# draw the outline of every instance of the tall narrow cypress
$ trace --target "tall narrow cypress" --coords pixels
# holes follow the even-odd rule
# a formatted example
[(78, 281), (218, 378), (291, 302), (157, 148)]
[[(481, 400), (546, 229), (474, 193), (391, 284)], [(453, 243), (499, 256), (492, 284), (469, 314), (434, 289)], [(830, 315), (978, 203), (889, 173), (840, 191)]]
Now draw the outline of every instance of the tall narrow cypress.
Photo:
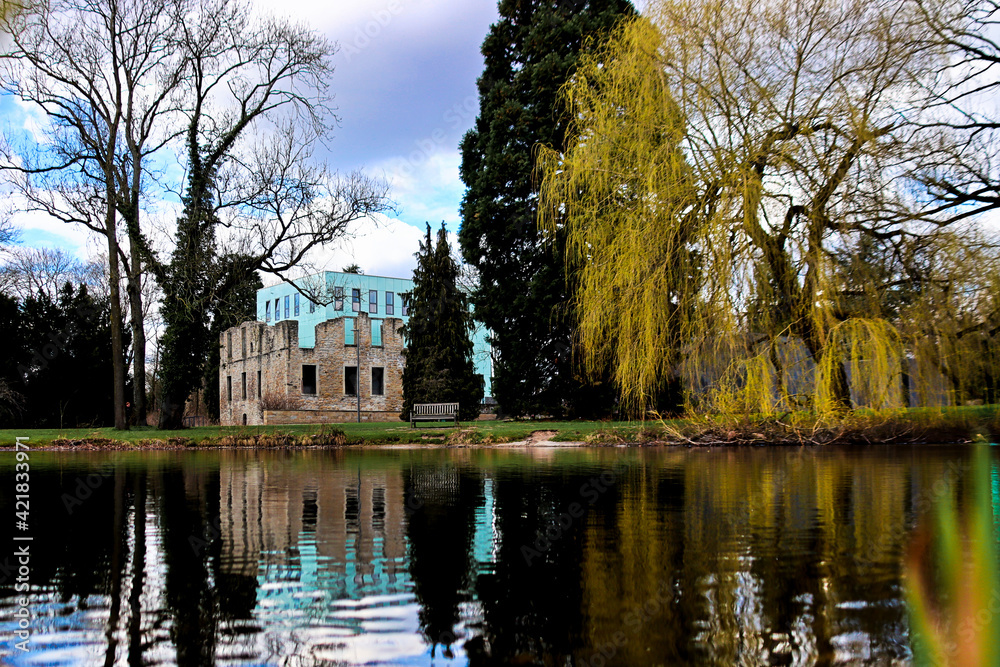
[(403, 408), (400, 418), (407, 421), (413, 404), (458, 402), (460, 406), (459, 420), (473, 420), (479, 415), (483, 394), (483, 378), (475, 373), (472, 338), (473, 324), (468, 295), (458, 287), (459, 268), (452, 255), (444, 225), (439, 229), (435, 246), (428, 223), (425, 237), (416, 256), (418, 261), (414, 274), (413, 291), (403, 295), (409, 305), (409, 321), (402, 329), (406, 341), (403, 377)]

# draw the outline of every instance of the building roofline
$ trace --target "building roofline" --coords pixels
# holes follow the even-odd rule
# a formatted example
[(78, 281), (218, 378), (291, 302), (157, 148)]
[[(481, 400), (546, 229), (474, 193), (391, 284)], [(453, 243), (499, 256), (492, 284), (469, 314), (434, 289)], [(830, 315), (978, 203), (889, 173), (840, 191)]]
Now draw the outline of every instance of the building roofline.
[(290, 281), (281, 281), (272, 285), (265, 286), (259, 289), (271, 289), (282, 285), (286, 285), (290, 282), (294, 282), (318, 276), (325, 276), (329, 274), (335, 274), (345, 276), (358, 276), (364, 278), (378, 278), (396, 280), (413, 281), (412, 276), (408, 278), (393, 276), (389, 276), (370, 274), (361, 274), (347, 273), (340, 271), (323, 271), (305, 275)]

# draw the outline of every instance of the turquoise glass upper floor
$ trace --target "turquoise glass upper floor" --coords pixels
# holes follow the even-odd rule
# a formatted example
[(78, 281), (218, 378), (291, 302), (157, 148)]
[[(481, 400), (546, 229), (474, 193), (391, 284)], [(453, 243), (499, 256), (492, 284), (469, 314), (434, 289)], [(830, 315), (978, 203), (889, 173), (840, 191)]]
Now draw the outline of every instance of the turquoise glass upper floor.
[[(285, 282), (257, 290), (257, 320), (272, 325), (285, 320), (298, 320), (299, 347), (315, 348), (315, 326), (325, 321), (359, 313), (366, 313), (370, 319), (399, 318), (405, 323), (409, 320), (409, 310), (402, 295), (413, 290), (413, 279), (387, 277), (339, 272), (325, 272), (294, 280), (300, 291)], [(486, 396), (491, 396), (492, 357), (485, 328), (477, 322), (473, 335), (474, 359), (477, 372), (484, 377)]]
[(294, 280), (301, 292), (285, 282), (258, 290), (257, 297), (257, 319), (271, 325), (291, 318), (299, 321), (300, 347), (314, 348), (314, 327), (321, 322), (361, 312), (366, 313), (371, 318), (396, 317), (408, 321), (408, 311), (401, 295), (413, 288), (413, 280), (336, 272), (326, 272)]

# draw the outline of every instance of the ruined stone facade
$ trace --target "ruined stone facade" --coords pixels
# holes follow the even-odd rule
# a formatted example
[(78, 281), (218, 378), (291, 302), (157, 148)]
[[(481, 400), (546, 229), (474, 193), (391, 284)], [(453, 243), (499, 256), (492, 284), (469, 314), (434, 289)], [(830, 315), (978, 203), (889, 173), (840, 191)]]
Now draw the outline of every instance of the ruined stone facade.
[(220, 420), (222, 425), (350, 422), (358, 419), (358, 396), (352, 389), (360, 384), (361, 421), (396, 421), (402, 408), (403, 341), (398, 331), (404, 321), (393, 317), (375, 319), (363, 313), (331, 319), (316, 324), (314, 347), (299, 347), (299, 322), (291, 318), (270, 326), (264, 322), (246, 322), (221, 333)]

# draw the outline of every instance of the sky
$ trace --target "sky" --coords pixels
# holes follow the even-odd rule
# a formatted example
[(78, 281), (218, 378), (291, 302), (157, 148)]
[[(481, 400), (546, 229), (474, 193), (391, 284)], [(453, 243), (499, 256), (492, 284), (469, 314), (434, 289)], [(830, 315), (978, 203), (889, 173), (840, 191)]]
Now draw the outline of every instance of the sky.
[[(460, 154), (457, 146), (478, 115), (477, 79), (484, 67), (479, 48), (497, 14), (496, 0), (339, 0), (321, 3), (305, 0), (256, 0), (260, 11), (291, 19), (327, 36), (339, 45), (330, 82), (339, 119), (326, 153), (319, 156), (341, 173), (359, 170), (387, 179), (396, 213), (382, 219), (365, 221), (339, 248), (329, 247), (314, 260), (321, 269), (336, 270), (355, 262), (368, 274), (410, 277), (426, 221), (436, 228), (443, 221), (451, 233), (453, 245), (459, 225), (459, 206), (465, 188), (459, 177)], [(36, 215), (17, 215), (24, 245), (63, 247), (84, 258), (100, 250), (101, 244), (91, 233)], [(0, 99), (0, 122), (30, 129), (40, 122), (36, 114), (9, 99)]]
[(491, 24), (497, 20), (497, 0), (366, 0), (319, 3), (304, 0), (260, 1), (260, 8), (301, 21), (338, 43), (332, 87), (340, 121), (326, 159), (341, 172), (361, 169), (388, 180), (397, 212), (379, 225), (365, 225), (343, 251), (329, 261), (338, 270), (341, 258), (352, 257), (367, 273), (408, 277), (416, 263), (413, 257), (427, 221), (435, 228), (443, 221), (453, 235), (459, 228), (459, 206), (465, 188), (459, 177), (459, 142), (479, 114), (476, 81), (484, 66), (480, 48)]

